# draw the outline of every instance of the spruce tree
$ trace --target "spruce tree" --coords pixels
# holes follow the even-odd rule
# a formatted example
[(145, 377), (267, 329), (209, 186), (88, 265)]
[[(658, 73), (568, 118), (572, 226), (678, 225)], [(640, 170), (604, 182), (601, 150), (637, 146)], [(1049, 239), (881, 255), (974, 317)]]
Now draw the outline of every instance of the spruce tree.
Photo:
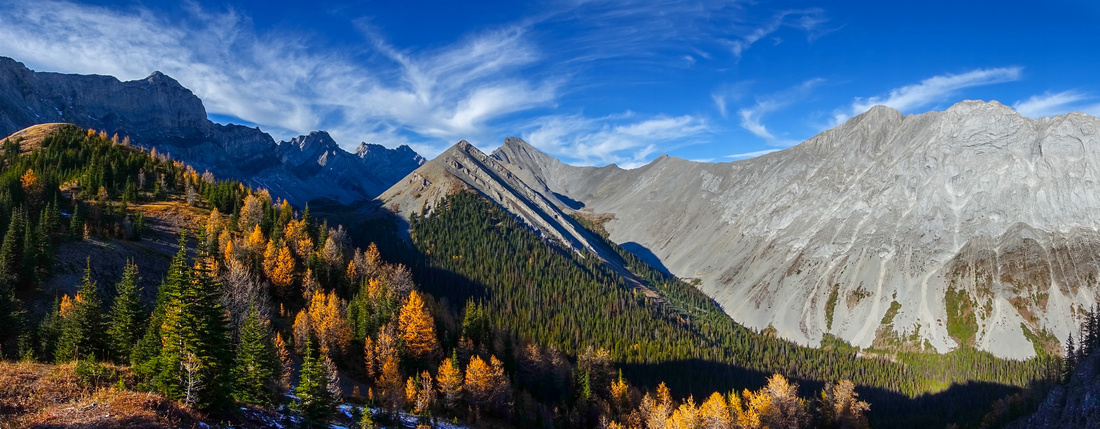
[(25, 219), (24, 230), (22, 256), (20, 271), (20, 281), (26, 291), (37, 287), (40, 283), (40, 279), (38, 275), (38, 269), (40, 262), (40, 258), (46, 257), (41, 252), (41, 241), (37, 235), (38, 229), (32, 225), (31, 219)]
[(0, 247), (0, 283), (5, 283), (13, 286), (20, 283), (21, 255), (20, 253), (23, 249), (23, 243), (25, 224), (23, 213), (19, 210), (13, 210), (9, 224)]
[(62, 320), (62, 330), (55, 355), (55, 361), (60, 362), (67, 362), (73, 359), (80, 359), (88, 357), (96, 358), (101, 355), (105, 343), (103, 310), (96, 283), (91, 280), (90, 257), (86, 261), (86, 267), (84, 276), (72, 309)]
[(278, 364), (270, 331), (266, 323), (261, 321), (254, 306), (250, 304), (247, 316), (239, 331), (240, 342), (236, 349), (236, 360), (233, 369), (233, 395), (239, 402), (263, 406), (271, 403), (277, 381), (276, 377)]
[(49, 314), (43, 320), (39, 326), (38, 331), (38, 351), (40, 360), (49, 360), (54, 357), (57, 344), (61, 333), (62, 325), (62, 320), (60, 316), (60, 299), (56, 299)]
[(116, 362), (123, 363), (130, 362), (132, 351), (144, 331), (144, 324), (145, 312), (140, 303), (140, 290), (138, 286), (139, 279), (136, 265), (132, 261), (127, 263), (122, 278), (116, 286), (116, 296), (109, 315), (108, 337), (111, 351)]
[(16, 298), (13, 284), (5, 281), (0, 281), (0, 359), (7, 358), (11, 358), (17, 356), (18, 340), (24, 326), (24, 313), (20, 300)]
[(333, 412), (334, 399), (327, 388), (329, 381), (328, 374), (322, 360), (316, 356), (316, 351), (307, 335), (304, 358), (299, 379), (299, 384), (294, 390), (300, 401), (293, 405), (294, 410), (302, 415), (302, 426), (308, 428), (318, 426), (323, 427), (327, 419)]
[(197, 257), (190, 281), (184, 284), (171, 300), (165, 313), (161, 336), (164, 346), (161, 351), (157, 381), (163, 392), (170, 397), (184, 400), (200, 409), (209, 410), (226, 406), (230, 391), (228, 379), (231, 362), (228, 337), (228, 321), (220, 301), (222, 288), (215, 278), (213, 257), (201, 252)]
[(144, 380), (151, 381), (156, 379), (158, 390), (164, 391), (167, 386), (161, 385), (158, 376), (162, 371), (160, 356), (163, 347), (161, 329), (165, 320), (165, 316), (169, 307), (182, 287), (190, 281), (190, 270), (187, 264), (186, 251), (186, 233), (182, 231), (178, 241), (178, 251), (171, 261), (167, 272), (158, 289), (154, 311), (151, 316), (144, 335), (134, 348), (131, 354), (131, 360), (135, 374)]
[(1077, 359), (1077, 351), (1072, 333), (1070, 333), (1067, 340), (1066, 345), (1065, 356), (1063, 360), (1063, 368), (1062, 379), (1063, 383), (1068, 382), (1076, 365)]

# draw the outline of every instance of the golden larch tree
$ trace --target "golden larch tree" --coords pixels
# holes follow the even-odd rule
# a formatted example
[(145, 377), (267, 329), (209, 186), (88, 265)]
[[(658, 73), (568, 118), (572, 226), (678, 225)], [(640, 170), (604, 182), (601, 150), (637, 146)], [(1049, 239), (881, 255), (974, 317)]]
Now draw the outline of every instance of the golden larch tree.
[(424, 307), (424, 303), (419, 294), (414, 290), (410, 294), (406, 303), (402, 308), (399, 315), (399, 329), (405, 344), (405, 352), (414, 359), (420, 359), (433, 356), (439, 351), (434, 329), (434, 320), (430, 314)]
[(708, 399), (704, 401), (699, 410), (700, 420), (700, 427), (704, 429), (723, 429), (732, 427), (732, 421), (729, 408), (725, 399), (721, 394), (714, 392)]
[(692, 396), (689, 396), (672, 414), (666, 423), (666, 427), (670, 429), (696, 429), (700, 426), (699, 411), (695, 404)]
[(351, 332), (346, 320), (346, 304), (333, 291), (326, 294), (317, 291), (312, 295), (308, 309), (310, 326), (311, 331), (317, 339), (322, 354), (332, 357), (346, 352), (350, 342)]
[[(295, 270), (296, 262), (290, 250), (284, 245), (280, 245), (270, 273), (268, 277), (284, 297), (291, 296), (290, 289), (293, 285), (295, 280)], [(265, 265), (267, 265), (267, 261), (265, 256)]]
[(461, 398), (462, 389), (464, 382), (463, 375), (456, 362), (451, 358), (447, 358), (440, 364), (437, 374), (439, 387), (439, 391), (443, 398), (446, 408), (453, 410), (457, 410), (458, 404)]
[(469, 403), (474, 411), (474, 419), (479, 419), (481, 409), (488, 408), (499, 410), (507, 406), (509, 392), (510, 388), (508, 378), (504, 375), (503, 364), (495, 356), (491, 356), (488, 364), (478, 356), (474, 355), (467, 367), (465, 378), (464, 387)]
[(419, 378), (420, 384), (414, 405), (414, 411), (418, 414), (423, 414), (430, 411), (435, 401), (435, 392), (431, 375), (426, 371), (422, 371)]

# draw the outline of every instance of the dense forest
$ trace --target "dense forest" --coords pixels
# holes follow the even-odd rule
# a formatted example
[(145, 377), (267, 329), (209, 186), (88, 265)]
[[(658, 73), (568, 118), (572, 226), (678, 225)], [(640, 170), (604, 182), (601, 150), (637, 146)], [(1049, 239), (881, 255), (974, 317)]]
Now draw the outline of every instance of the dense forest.
[[(869, 424), (927, 426), (954, 422), (976, 426), (995, 400), (1003, 404), (1060, 375), (1062, 359), (1046, 356), (1023, 362), (1001, 360), (966, 348), (945, 355), (900, 353), (891, 358), (859, 358), (859, 350), (835, 340), (814, 350), (741, 327), (695, 287), (654, 269), (608, 240), (633, 276), (630, 282), (594, 255), (569, 252), (547, 241), (480, 196), (462, 191), (449, 197), (434, 214), (410, 220), (411, 246), (390, 227), (378, 243), (353, 243), (353, 233), (272, 198), (266, 191), (219, 179), (107, 135), (67, 125), (31, 148), (16, 141), (4, 141), (0, 181), (0, 351), (4, 359), (77, 364), (82, 374), (115, 377), (112, 388), (153, 392), (213, 416), (233, 416), (241, 405), (280, 411), (299, 427), (323, 426), (335, 416), (338, 402), (350, 403), (359, 426), (390, 425), (408, 415), (423, 425), (460, 419), (475, 425), (528, 427), (745, 428), (770, 427), (865, 427)], [(151, 301), (140, 298), (143, 267), (129, 262), (118, 279), (93, 279), (95, 255), (88, 255), (84, 277), (72, 290), (46, 289), (57, 249), (86, 240), (101, 242), (148, 240), (148, 206), (169, 204), (202, 219), (179, 229), (173, 255)], [(1004, 421), (1020, 410), (993, 412), (986, 420)]]

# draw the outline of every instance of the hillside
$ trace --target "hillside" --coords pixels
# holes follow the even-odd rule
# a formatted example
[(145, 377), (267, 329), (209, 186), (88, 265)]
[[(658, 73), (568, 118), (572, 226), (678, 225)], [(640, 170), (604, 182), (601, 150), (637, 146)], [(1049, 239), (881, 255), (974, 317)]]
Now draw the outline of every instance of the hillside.
[(1036, 355), (1038, 349), (1058, 350), (1053, 338), (1064, 341), (1072, 324), (1068, 317), (1096, 300), (1100, 242), (1095, 213), (1100, 207), (1095, 182), (1100, 120), (1079, 113), (1031, 121), (1001, 104), (967, 101), (940, 112), (906, 116), (879, 106), (795, 147), (749, 160), (714, 164), (663, 157), (634, 170), (568, 166), (513, 138), (493, 154), (501, 163), (563, 208), (611, 218), (606, 224), (612, 240), (658, 262), (679, 277), (699, 279), (702, 290), (715, 299), (735, 320), (757, 329), (774, 327), (779, 335), (804, 344), (816, 345), (828, 333), (860, 347), (946, 351), (968, 345), (1016, 360)]

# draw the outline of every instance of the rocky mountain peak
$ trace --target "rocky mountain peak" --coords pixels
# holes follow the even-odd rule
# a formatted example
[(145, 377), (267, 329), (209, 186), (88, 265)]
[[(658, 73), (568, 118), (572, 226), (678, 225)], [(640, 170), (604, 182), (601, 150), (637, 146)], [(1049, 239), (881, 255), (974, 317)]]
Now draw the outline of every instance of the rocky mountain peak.
[(300, 151), (312, 153), (312, 152), (334, 150), (339, 149), (338, 145), (326, 131), (313, 131), (306, 135), (298, 136), (286, 142), (282, 141), (278, 143), (280, 146), (285, 144), (297, 147)]

